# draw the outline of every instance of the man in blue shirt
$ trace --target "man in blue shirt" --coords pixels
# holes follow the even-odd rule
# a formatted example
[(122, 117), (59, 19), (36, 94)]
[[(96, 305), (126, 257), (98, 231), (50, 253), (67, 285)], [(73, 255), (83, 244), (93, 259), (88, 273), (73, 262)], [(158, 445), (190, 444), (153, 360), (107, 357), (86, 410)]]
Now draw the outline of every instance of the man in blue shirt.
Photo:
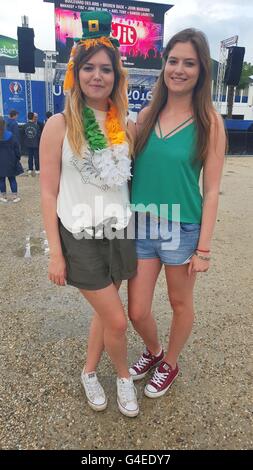
[(18, 116), (19, 113), (14, 109), (9, 112), (9, 116), (6, 121), (6, 127), (13, 135), (18, 144), (20, 145), (19, 129), (18, 124), (16, 120)]

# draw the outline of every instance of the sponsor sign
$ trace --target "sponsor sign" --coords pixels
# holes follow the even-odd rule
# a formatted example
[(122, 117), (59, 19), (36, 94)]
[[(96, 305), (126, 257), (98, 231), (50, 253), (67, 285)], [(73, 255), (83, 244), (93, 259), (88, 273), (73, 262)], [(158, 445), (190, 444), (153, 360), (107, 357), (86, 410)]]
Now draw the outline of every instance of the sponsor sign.
[(10, 59), (17, 59), (18, 57), (18, 44), (17, 40), (8, 37), (2, 36), (0, 36), (0, 57), (4, 57)]

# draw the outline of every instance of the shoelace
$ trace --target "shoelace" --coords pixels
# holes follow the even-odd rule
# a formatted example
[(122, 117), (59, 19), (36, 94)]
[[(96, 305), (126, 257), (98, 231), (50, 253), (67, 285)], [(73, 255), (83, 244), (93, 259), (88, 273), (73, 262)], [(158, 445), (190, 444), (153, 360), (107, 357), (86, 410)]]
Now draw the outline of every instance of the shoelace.
[(169, 375), (170, 371), (162, 373), (163, 372), (158, 372), (158, 370), (156, 370), (152, 379), (152, 382), (157, 385), (159, 386), (163, 384), (163, 383)]
[(133, 384), (130, 382), (124, 382), (120, 380), (119, 384), (120, 394), (122, 399), (127, 402), (134, 401), (136, 398), (135, 388)]
[(152, 358), (151, 356), (146, 358), (146, 357), (143, 356), (145, 355), (142, 355), (139, 360), (135, 365), (136, 369), (137, 368), (140, 372), (142, 368), (146, 366), (150, 361), (151, 363)]
[(88, 391), (89, 394), (93, 396), (96, 395), (103, 396), (103, 393), (102, 388), (97, 379), (95, 380), (86, 380), (85, 383), (87, 387)]

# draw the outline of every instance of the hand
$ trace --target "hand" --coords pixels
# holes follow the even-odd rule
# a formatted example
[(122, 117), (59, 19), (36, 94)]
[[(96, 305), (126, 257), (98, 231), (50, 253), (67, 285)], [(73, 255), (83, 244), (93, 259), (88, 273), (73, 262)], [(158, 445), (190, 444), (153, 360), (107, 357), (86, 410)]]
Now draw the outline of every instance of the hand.
[(66, 284), (66, 264), (63, 255), (58, 255), (56, 256), (50, 256), (48, 271), (48, 276), (49, 280), (57, 285), (61, 286), (65, 286)]
[(190, 261), (188, 268), (188, 274), (190, 277), (191, 273), (203, 272), (207, 272), (210, 266), (210, 261), (200, 259), (195, 255), (193, 255)]

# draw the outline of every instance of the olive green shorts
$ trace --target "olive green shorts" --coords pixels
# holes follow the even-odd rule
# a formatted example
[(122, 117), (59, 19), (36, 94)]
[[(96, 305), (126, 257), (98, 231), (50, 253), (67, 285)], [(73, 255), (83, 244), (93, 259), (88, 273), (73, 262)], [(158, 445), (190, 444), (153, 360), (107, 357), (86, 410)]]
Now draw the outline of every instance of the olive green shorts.
[[(131, 278), (136, 274), (137, 262), (135, 247), (135, 240), (125, 238), (121, 239), (116, 236), (111, 240), (104, 238), (94, 238), (88, 239), (83, 236), (78, 239), (62, 225), (59, 219), (59, 229), (63, 254), (66, 262), (67, 280), (67, 284), (71, 285), (80, 289), (91, 290), (103, 289), (113, 283)], [(126, 228), (123, 232), (126, 237)]]

